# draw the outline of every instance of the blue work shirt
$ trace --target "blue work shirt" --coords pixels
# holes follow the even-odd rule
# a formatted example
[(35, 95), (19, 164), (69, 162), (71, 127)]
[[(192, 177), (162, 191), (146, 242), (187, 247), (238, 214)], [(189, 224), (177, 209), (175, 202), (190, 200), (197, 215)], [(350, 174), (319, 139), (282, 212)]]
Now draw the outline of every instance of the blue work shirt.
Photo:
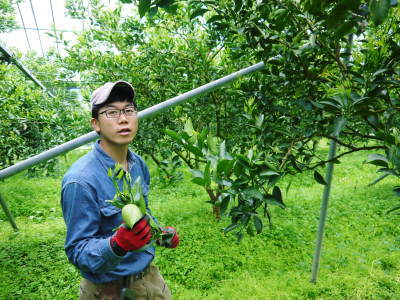
[[(102, 283), (112, 281), (125, 276), (138, 273), (146, 268), (154, 258), (155, 249), (151, 247), (141, 252), (129, 252), (124, 256), (119, 256), (114, 253), (110, 245), (110, 238), (113, 234), (113, 229), (119, 226), (122, 222), (121, 209), (114, 206), (106, 201), (114, 198), (116, 191), (111, 180), (107, 174), (109, 168), (114, 168), (116, 163), (101, 147), (98, 140), (91, 151), (74, 163), (65, 175), (62, 182), (61, 201), (63, 215), (67, 229), (65, 245), (65, 250), (69, 260), (73, 264), (79, 269), (83, 277), (95, 283)], [(143, 194), (147, 205), (150, 180), (149, 170), (143, 159), (132, 151), (128, 151), (128, 169), (132, 177), (132, 183), (140, 175), (142, 180)]]

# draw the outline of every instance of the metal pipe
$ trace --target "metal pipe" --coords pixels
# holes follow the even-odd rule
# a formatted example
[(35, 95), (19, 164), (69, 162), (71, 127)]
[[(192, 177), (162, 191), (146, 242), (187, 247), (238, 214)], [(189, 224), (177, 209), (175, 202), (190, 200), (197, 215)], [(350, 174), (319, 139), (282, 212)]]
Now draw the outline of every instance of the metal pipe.
[(6, 215), (14, 230), (14, 231), (18, 231), (18, 228), (14, 219), (5, 201), (0, 194), (0, 203)]
[[(238, 71), (185, 93), (165, 101), (139, 112), (138, 117), (140, 119), (144, 119), (161, 112), (190, 98), (193, 98), (227, 84), (240, 77), (259, 70), (265, 66), (263, 62), (261, 62)], [(93, 141), (98, 138), (97, 133), (93, 131), (75, 139), (41, 153), (7, 168), (0, 170), (0, 180), (4, 179), (33, 166), (37, 164), (55, 157)]]
[(14, 56), (9, 49), (5, 47), (6, 46), (0, 44), (0, 51), (7, 59), (8, 60), (13, 63), (27, 76), (36, 84), (40, 87), (45, 91), (52, 97), (54, 97), (54, 95), (37, 79), (21, 62), (16, 58)]
[[(327, 171), (325, 180), (326, 184), (324, 187), (323, 197), (322, 200), (320, 214), (320, 220), (318, 228), (317, 236), (317, 240), (315, 248), (315, 251), (313, 259), (312, 270), (311, 282), (316, 283), (318, 272), (321, 253), (322, 244), (324, 235), (324, 231), (326, 220), (329, 201), (329, 197), (331, 188), (332, 179), (333, 175), (334, 165), (333, 161), (330, 161), (327, 166)], [(330, 146), (329, 151), (328, 160), (332, 160), (335, 157), (336, 153), (337, 144), (335, 140), (331, 139), (330, 142)]]
[[(329, 201), (329, 197), (331, 186), (333, 174), (334, 165), (333, 161), (332, 161), (336, 154), (336, 150), (337, 146), (336, 138), (338, 138), (343, 127), (346, 122), (344, 118), (337, 120), (333, 134), (334, 139), (330, 139), (330, 147), (328, 157), (327, 171), (325, 180), (326, 184), (324, 188), (323, 196), (321, 205), (320, 218), (318, 229), (314, 255), (312, 265), (312, 269), (311, 282), (316, 283), (317, 279), (320, 261), (322, 245), (324, 235), (324, 231)], [(349, 34), (346, 46), (346, 51), (347, 55), (344, 60), (345, 64), (349, 64), (350, 58), (353, 42), (353, 34)]]
[(254, 65), (238, 71), (219, 79), (204, 85), (180, 95), (175, 97), (153, 106), (140, 112), (139, 115), (143, 118), (147, 118), (172, 106), (176, 105), (185, 100), (189, 98), (192, 98), (213, 90), (219, 87), (227, 84), (234, 80), (238, 79), (240, 77), (261, 69), (265, 66), (263, 62), (261, 62)]

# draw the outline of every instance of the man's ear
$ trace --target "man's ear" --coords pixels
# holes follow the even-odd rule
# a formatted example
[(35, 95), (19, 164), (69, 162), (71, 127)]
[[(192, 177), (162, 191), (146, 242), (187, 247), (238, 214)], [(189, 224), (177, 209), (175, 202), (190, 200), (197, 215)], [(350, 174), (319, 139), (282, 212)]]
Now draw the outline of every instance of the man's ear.
[(100, 131), (99, 120), (95, 118), (92, 118), (91, 121), (91, 125), (94, 131), (96, 131), (99, 135), (100, 133)]

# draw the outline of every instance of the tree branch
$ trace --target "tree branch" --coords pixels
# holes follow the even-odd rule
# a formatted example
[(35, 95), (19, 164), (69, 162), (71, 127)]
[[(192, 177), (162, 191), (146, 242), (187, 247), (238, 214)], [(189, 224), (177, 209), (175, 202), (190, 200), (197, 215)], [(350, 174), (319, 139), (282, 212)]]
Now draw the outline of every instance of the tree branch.
[(333, 162), (337, 160), (343, 156), (354, 152), (367, 150), (371, 150), (386, 149), (386, 147), (384, 146), (364, 146), (366, 147), (354, 148), (346, 152), (344, 152), (340, 154), (329, 160), (326, 160), (318, 162), (317, 164), (311, 167), (305, 167), (309, 170), (312, 170), (329, 162)]

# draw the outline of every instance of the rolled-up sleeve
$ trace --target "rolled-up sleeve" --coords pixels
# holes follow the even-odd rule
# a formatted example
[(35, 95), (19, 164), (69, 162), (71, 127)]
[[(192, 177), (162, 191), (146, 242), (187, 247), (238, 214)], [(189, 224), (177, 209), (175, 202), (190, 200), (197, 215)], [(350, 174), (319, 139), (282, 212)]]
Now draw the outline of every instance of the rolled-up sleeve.
[(63, 185), (62, 190), (61, 201), (64, 219), (67, 227), (67, 231), (65, 245), (65, 250), (69, 261), (83, 271), (95, 274), (104, 273), (113, 270), (121, 262), (122, 257), (118, 256), (113, 252), (109, 243), (110, 237), (99, 236), (99, 231), (101, 219), (100, 207), (89, 187), (84, 184), (77, 181), (72, 181)]

